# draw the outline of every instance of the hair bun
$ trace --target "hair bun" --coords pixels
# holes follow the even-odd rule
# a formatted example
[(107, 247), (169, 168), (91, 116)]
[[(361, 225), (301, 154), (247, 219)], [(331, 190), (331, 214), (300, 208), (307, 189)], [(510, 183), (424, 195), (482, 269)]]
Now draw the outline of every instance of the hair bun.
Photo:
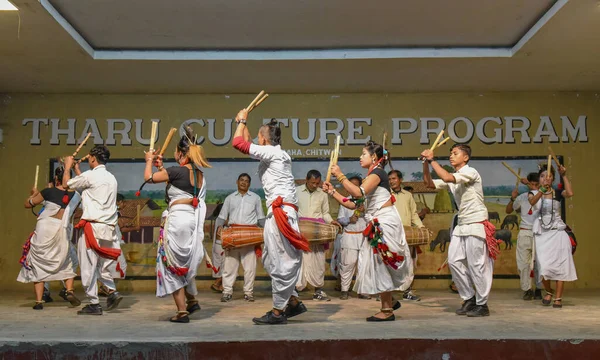
[(187, 125), (184, 126), (185, 135), (188, 139), (190, 143), (191, 144), (195, 144), (196, 140), (194, 136), (193, 130), (191, 126)]

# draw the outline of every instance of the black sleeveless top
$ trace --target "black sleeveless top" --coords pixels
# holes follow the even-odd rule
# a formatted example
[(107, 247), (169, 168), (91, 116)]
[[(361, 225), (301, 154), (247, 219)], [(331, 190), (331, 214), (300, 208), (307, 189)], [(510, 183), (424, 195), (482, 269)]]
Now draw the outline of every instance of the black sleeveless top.
[(190, 174), (192, 170), (185, 166), (173, 166), (166, 169), (169, 179), (166, 189), (165, 199), (168, 204), (170, 201), (168, 193), (170, 186), (174, 186), (181, 190), (186, 192), (193, 196), (198, 196), (202, 187), (202, 183), (198, 183), (196, 186), (196, 191), (194, 194), (194, 184), (190, 180)]
[[(63, 210), (66, 207), (74, 195), (75, 193), (62, 190), (57, 188), (53, 187), (51, 188), (45, 188), (40, 192), (45, 201), (51, 202), (55, 204), (60, 206)], [(63, 202), (65, 194), (67, 196), (68, 200), (66, 204)]]
[(380, 182), (378, 186), (382, 187), (391, 192), (390, 188), (388, 174), (382, 169), (378, 167), (377, 167), (370, 173), (376, 175), (380, 178)]

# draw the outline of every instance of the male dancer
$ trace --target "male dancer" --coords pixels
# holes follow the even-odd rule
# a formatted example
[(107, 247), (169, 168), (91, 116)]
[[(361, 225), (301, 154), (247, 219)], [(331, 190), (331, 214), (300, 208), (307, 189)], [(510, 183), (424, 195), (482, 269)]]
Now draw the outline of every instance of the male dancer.
[(102, 145), (97, 145), (91, 150), (87, 159), (91, 170), (82, 173), (72, 156), (65, 157), (65, 168), (70, 169), (75, 163), (75, 172), (77, 176), (71, 179), (70, 171), (65, 171), (63, 178), (63, 187), (78, 191), (81, 195), (83, 212), (82, 219), (76, 227), (84, 229), (78, 241), (78, 251), (81, 274), (81, 282), (91, 303), (78, 311), (78, 315), (102, 315), (102, 308), (99, 303), (97, 277), (102, 277), (102, 281), (109, 289), (110, 293), (107, 299), (107, 310), (115, 309), (123, 298), (116, 290), (114, 281), (104, 269), (106, 262), (117, 259), (121, 253), (118, 234), (116, 228), (118, 221), (118, 216), (116, 200), (117, 190), (117, 182), (114, 176), (104, 167), (110, 157), (109, 149)]
[[(264, 228), (265, 218), (260, 197), (255, 193), (249, 190), (251, 182), (250, 174), (243, 173), (238, 176), (237, 184), (238, 190), (227, 196), (216, 222), (216, 226), (222, 226), (226, 224), (231, 226), (240, 225), (258, 225)], [(227, 302), (231, 301), (233, 293), (233, 286), (237, 277), (240, 261), (244, 270), (244, 299), (250, 302), (254, 302), (253, 289), (257, 264), (255, 250), (253, 246), (247, 246), (235, 249), (225, 250), (225, 257), (223, 273), (223, 294), (221, 298), (221, 302)]]
[(281, 130), (275, 118), (261, 127), (258, 134), (258, 145), (252, 143), (250, 134), (246, 126), (248, 110), (243, 108), (236, 116), (237, 127), (233, 141), (234, 148), (260, 161), (258, 171), (265, 193), (268, 209), (268, 213), (264, 228), (264, 235), (263, 264), (272, 279), (273, 308), (260, 318), (254, 318), (253, 322), (260, 325), (286, 324), (288, 319), (307, 311), (303, 303), (299, 301), (295, 286), (299, 279), (302, 260), (302, 251), (309, 251), (308, 241), (299, 231), (297, 208), (298, 203), (293, 175), (291, 158), (287, 152), (281, 149)]
[[(456, 311), (456, 315), (465, 315), (472, 317), (489, 316), (489, 310), (487, 302), (492, 283), (493, 271), (493, 259), (497, 255), (498, 247), (494, 237), (495, 226), (489, 223), (487, 208), (485, 207), (482, 180), (478, 172), (468, 165), (471, 155), (471, 148), (465, 144), (454, 144), (450, 151), (450, 163), (457, 171), (453, 174), (449, 173), (435, 160), (433, 151), (428, 149), (420, 154), (425, 160), (423, 168), (425, 184), (430, 188), (449, 189), (452, 193), (458, 206), (458, 224), (454, 229), (448, 252), (448, 263), (455, 283), (461, 297), (464, 301), (462, 307)], [(429, 164), (441, 179), (433, 180), (430, 173)]]
[[(524, 293), (523, 300), (542, 299), (541, 290), (544, 284), (536, 283), (535, 294), (532, 290), (531, 279), (531, 265), (533, 253), (533, 243), (534, 241), (532, 229), (534, 221), (539, 215), (540, 204), (532, 207), (529, 202), (529, 195), (535, 195), (539, 190), (539, 176), (537, 172), (528, 174), (527, 179), (523, 179), (522, 182), (527, 185), (530, 191), (519, 195), (517, 186), (512, 192), (510, 201), (506, 207), (506, 213), (510, 215), (514, 211), (520, 211), (521, 219), (517, 241), (516, 255), (517, 265), (519, 272), (521, 289)], [(537, 267), (534, 267), (534, 271), (537, 275)], [(535, 279), (539, 278), (535, 275)]]

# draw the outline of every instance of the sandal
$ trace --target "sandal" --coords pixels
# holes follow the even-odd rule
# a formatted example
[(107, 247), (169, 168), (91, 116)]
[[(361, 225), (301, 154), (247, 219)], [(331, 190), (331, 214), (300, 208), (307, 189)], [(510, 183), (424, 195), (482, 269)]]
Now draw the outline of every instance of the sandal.
[[(553, 292), (545, 291), (545, 294), (543, 298), (542, 299), (542, 304), (545, 306), (549, 306), (551, 304), (552, 300), (552, 296), (554, 296), (554, 294)], [(550, 296), (550, 299), (546, 299), (547, 296)]]
[(367, 323), (368, 322), (380, 322), (395, 321), (395, 316), (393, 313), (393, 308), (382, 308), (380, 312), (390, 316), (384, 317), (386, 318), (381, 318), (374, 316), (373, 316), (366, 318)]
[(177, 311), (176, 316), (169, 319), (171, 320), (168, 321), (175, 323), (188, 323), (190, 322), (189, 317), (189, 312), (187, 311)]
[(67, 300), (71, 305), (72, 306), (76, 307), (81, 305), (81, 301), (75, 296), (74, 291), (75, 290), (71, 289), (66, 291), (66, 296), (65, 296)]
[[(554, 301), (553, 308), (562, 308), (562, 298), (555, 298)], [(558, 301), (558, 305), (557, 303)]]
[(34, 306), (33, 307), (34, 310), (43, 310), (43, 304), (46, 302), (43, 300), (41, 301), (36, 301)]
[(198, 302), (199, 301), (195, 299), (193, 300), (188, 300), (186, 301), (187, 305), (186, 310), (188, 313), (190, 315), (195, 312), (201, 310), (201, 308)]

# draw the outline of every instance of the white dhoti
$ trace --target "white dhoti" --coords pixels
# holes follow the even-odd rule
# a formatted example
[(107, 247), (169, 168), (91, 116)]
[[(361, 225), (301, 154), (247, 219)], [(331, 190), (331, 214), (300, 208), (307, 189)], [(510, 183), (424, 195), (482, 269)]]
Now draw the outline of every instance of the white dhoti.
[(358, 259), (363, 238), (362, 232), (350, 232), (344, 231), (340, 243), (341, 248), (340, 255), (340, 263), (339, 270), (341, 282), (341, 291), (349, 291), (353, 276), (356, 269), (357, 269)]
[(214, 268), (218, 269), (218, 272), (212, 271), (212, 278), (221, 278), (223, 272), (225, 257), (224, 250), (222, 247), (221, 240), (217, 240), (215, 235), (213, 238), (212, 251), (212, 258), (211, 258)]
[[(516, 260), (519, 273), (521, 290), (526, 291), (532, 289), (531, 265), (533, 253), (533, 234), (532, 230), (524, 229), (520, 229), (517, 240), (516, 256)], [(536, 281), (537, 290), (543, 288), (541, 283), (537, 282), (538, 276), (538, 271), (539, 267), (536, 262), (534, 269), (535, 274), (533, 280)]]
[(322, 288), (324, 285), (324, 279), (326, 266), (324, 244), (310, 244), (310, 252), (303, 252), (303, 259), (301, 269), (301, 275), (296, 286), (298, 290), (303, 290), (309, 284), (316, 288)]
[[(156, 269), (157, 273), (157, 297), (164, 297), (182, 288), (191, 295), (198, 295), (195, 279), (198, 266), (204, 256), (204, 248), (202, 243), (204, 236), (203, 228), (206, 209), (204, 201), (200, 198), (197, 208), (187, 204), (177, 204), (170, 206), (164, 229), (162, 242), (159, 246)], [(184, 193), (172, 186), (170, 191)], [(172, 201), (176, 200), (172, 195)]]
[(341, 234), (338, 234), (335, 239), (334, 242), (333, 250), (330, 261), (330, 268), (331, 274), (337, 278), (339, 278), (339, 269), (341, 258)]
[(62, 219), (57, 219), (51, 216), (55, 215), (61, 210), (60, 206), (49, 202), (45, 205), (45, 209), (39, 216), (34, 233), (29, 240), (30, 246), (26, 259), (25, 266), (23, 266), (16, 280), (23, 283), (36, 282), (44, 282), (74, 278), (76, 276), (77, 258), (70, 240), (72, 235), (72, 231), (73, 227), (71, 221), (72, 215), (80, 199), (79, 195), (75, 195), (69, 204), (64, 210)]
[(373, 249), (368, 241), (363, 241), (359, 255), (358, 264), (358, 273), (354, 287), (354, 291), (360, 294), (370, 295), (399, 290), (406, 283), (410, 270), (413, 266), (400, 217), (395, 207), (391, 206), (380, 209), (373, 215), (369, 215), (366, 220), (377, 218), (380, 224), (382, 231), (384, 240), (390, 250), (405, 258), (397, 270), (385, 264), (379, 255), (373, 253)]
[[(78, 253), (80, 265), (82, 285), (91, 304), (99, 304), (97, 280), (99, 280), (111, 290), (115, 290), (116, 288), (113, 278), (107, 270), (113, 260), (104, 258), (99, 255), (92, 249), (87, 247), (84, 231), (82, 231), (78, 241)], [(91, 225), (96, 239), (100, 247), (109, 248), (120, 249), (120, 239), (118, 239), (114, 226), (98, 223), (92, 223)]]
[[(264, 229), (264, 243), (262, 260), (265, 269), (271, 278), (272, 284), (273, 307), (279, 310), (283, 310), (286, 306), (291, 296), (298, 296), (295, 287), (300, 277), (303, 251), (295, 248), (281, 233), (277, 226), (275, 218), (271, 211), (266, 218)], [(282, 208), (287, 215), (289, 223), (293, 229), (299, 232), (298, 217), (296, 211), (291, 207), (283, 205)]]
[(236, 249), (227, 250), (225, 256), (224, 267), (222, 271), (223, 283), (223, 294), (233, 294), (233, 286), (236, 280), (240, 263), (242, 265), (244, 272), (244, 286), (243, 288), (244, 294), (249, 295), (253, 294), (253, 289), (255, 280), (257, 263), (256, 254), (253, 246), (247, 246)]
[(544, 230), (535, 235), (536, 261), (539, 267), (538, 281), (541, 282), (542, 280), (573, 281), (577, 280), (577, 276), (572, 253), (572, 248), (569, 236), (564, 230)]
[(448, 251), (448, 265), (452, 274), (452, 278), (455, 283), (460, 296), (463, 300), (467, 300), (475, 296), (477, 305), (484, 305), (487, 303), (492, 284), (493, 276), (493, 260), (489, 257), (487, 245), (485, 239), (473, 236), (460, 236), (454, 235), (451, 240)]

